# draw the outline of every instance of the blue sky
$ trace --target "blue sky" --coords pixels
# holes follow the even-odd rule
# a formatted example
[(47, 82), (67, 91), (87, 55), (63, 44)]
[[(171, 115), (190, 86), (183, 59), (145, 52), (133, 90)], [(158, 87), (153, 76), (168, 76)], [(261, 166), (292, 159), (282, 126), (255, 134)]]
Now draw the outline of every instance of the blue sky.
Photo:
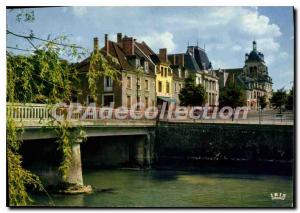
[[(266, 62), (269, 68), (269, 73), (273, 79), (275, 89), (283, 87), (290, 88), (294, 72), (294, 44), (293, 7), (69, 7), (49, 8), (34, 9), (36, 20), (32, 23), (16, 23), (15, 12), (7, 12), (7, 28), (14, 32), (27, 34), (31, 28), (37, 36), (45, 38), (50, 34), (51, 36), (68, 35), (72, 42), (92, 50), (93, 37), (99, 37), (100, 45), (103, 46), (104, 34), (108, 33), (111, 40), (115, 40), (118, 32), (135, 37), (140, 41), (145, 40), (155, 52), (160, 48), (167, 47), (169, 53), (185, 52), (187, 44), (196, 45), (198, 40), (198, 45), (205, 48), (214, 68), (235, 68), (244, 66), (244, 55), (252, 49), (252, 40), (256, 40), (258, 44), (258, 50), (264, 53)], [(29, 47), (21, 40), (8, 35), (7, 40), (7, 46)]]

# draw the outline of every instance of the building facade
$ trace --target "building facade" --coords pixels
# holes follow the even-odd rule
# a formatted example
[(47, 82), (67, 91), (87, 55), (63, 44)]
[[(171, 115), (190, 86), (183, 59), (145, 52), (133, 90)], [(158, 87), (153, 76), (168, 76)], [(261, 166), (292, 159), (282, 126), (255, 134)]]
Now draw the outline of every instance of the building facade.
[(185, 77), (187, 77), (189, 73), (194, 73), (196, 77), (196, 84), (202, 84), (206, 90), (207, 95), (207, 99), (206, 104), (210, 106), (218, 106), (219, 92), (218, 77), (213, 69), (212, 71), (212, 66), (204, 49), (197, 46), (188, 46), (186, 53), (171, 54), (168, 56), (170, 61), (172, 65), (180, 67), (180, 69), (185, 71)]
[(247, 99), (247, 106), (253, 109), (257, 109), (259, 105), (258, 98), (261, 96), (265, 96), (269, 106), (269, 100), (272, 95), (272, 84), (273, 86), (272, 79), (268, 73), (268, 68), (264, 60), (264, 55), (257, 50), (257, 44), (254, 40), (252, 44), (253, 46), (252, 51), (248, 54), (247, 52), (245, 55), (245, 63), (243, 68), (229, 69), (223, 69), (218, 71), (219, 75), (219, 82), (221, 89), (227, 85), (231, 80), (245, 90), (246, 95)]
[[(84, 88), (83, 93), (79, 98), (79, 102), (86, 105), (92, 102), (96, 102), (100, 106), (111, 106), (116, 107), (125, 106), (129, 108), (138, 103), (143, 103), (145, 108), (156, 105), (156, 97), (155, 90), (151, 89), (155, 87), (155, 72), (156, 66), (150, 58), (143, 52), (134, 38), (125, 36), (124, 38), (120, 32), (117, 36), (117, 41), (110, 41), (106, 33), (104, 40), (105, 46), (100, 50), (101, 54), (105, 56), (105, 58), (115, 62), (113, 65), (118, 72), (116, 80), (110, 77), (102, 76), (100, 80), (97, 84), (99, 87), (96, 97), (93, 97), (88, 87), (88, 79), (87, 75), (90, 64), (90, 57), (89, 57), (77, 65), (83, 74), (81, 84)], [(94, 38), (94, 51), (97, 51), (98, 47), (98, 38)]]

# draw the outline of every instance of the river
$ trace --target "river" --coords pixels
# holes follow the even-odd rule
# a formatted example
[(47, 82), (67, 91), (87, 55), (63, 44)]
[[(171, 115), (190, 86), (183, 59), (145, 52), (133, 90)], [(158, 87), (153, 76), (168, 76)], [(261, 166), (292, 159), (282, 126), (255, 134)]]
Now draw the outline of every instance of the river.
[[(268, 175), (207, 173), (178, 171), (154, 170), (142, 170), (138, 171), (132, 170), (102, 170), (91, 172), (84, 172), (84, 180), (85, 184), (90, 185), (95, 189), (94, 193), (86, 195), (68, 195), (50, 194), (56, 206), (89, 207), (291, 207), (293, 199), (293, 181), (291, 177)], [(32, 194), (34, 201), (33, 205), (46, 206), (51, 205), (47, 196), (43, 194)], [(285, 200), (271, 200), (270, 193), (282, 193), (286, 194)]]

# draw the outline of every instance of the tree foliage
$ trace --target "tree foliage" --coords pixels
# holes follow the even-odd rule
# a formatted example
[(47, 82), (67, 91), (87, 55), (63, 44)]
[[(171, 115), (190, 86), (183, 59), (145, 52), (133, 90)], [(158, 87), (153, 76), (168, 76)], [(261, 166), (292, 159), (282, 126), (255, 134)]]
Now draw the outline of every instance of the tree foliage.
[[(22, 49), (18, 47), (6, 47), (10, 50), (20, 50), (26, 52), (26, 54), (15, 54), (11, 51), (7, 51), (6, 57), (7, 59), (7, 101), (10, 102), (7, 106), (7, 152), (8, 172), (9, 206), (28, 205), (32, 200), (28, 194), (27, 188), (31, 187), (45, 191), (41, 182), (38, 177), (22, 167), (22, 157), (19, 152), (20, 147), (22, 143), (21, 136), (23, 129), (18, 123), (18, 128), (16, 122), (12, 117), (12, 109), (15, 103), (22, 102), (45, 103), (50, 109), (55, 103), (69, 101), (72, 95), (81, 93), (80, 87), (76, 87), (78, 81), (80, 81), (78, 73), (74, 65), (61, 58), (66, 57), (76, 62), (86, 55), (86, 50), (74, 44), (70, 44), (66, 36), (59, 36), (52, 39), (49, 35), (47, 39), (36, 37), (32, 30), (27, 34), (18, 34), (7, 30), (7, 35), (20, 38), (32, 47), (32, 49)], [(53, 127), (57, 134), (58, 151), (62, 154), (62, 159), (59, 169), (63, 179), (66, 179), (68, 171), (70, 167), (72, 154), (72, 144), (79, 139), (85, 139), (85, 134), (80, 127), (73, 128), (71, 124), (65, 115), (61, 121), (57, 120), (53, 117), (49, 120), (44, 121), (46, 126)], [(97, 84), (95, 83), (100, 76), (110, 76), (115, 78), (116, 74), (116, 70), (110, 64), (110, 58), (106, 59), (99, 53), (91, 55), (92, 62), (88, 73), (89, 83), (89, 87), (92, 92), (96, 93)], [(31, 22), (35, 20), (34, 13), (21, 11), (17, 16), (17, 21)]]
[(233, 108), (234, 110), (236, 107), (243, 106), (246, 104), (246, 95), (244, 90), (240, 87), (232, 83), (229, 84), (221, 90), (220, 89), (219, 103), (220, 107), (228, 106)]
[(96, 98), (96, 94), (102, 91), (99, 91), (99, 87), (97, 85), (101, 78), (102, 77), (106, 76), (112, 78), (112, 81), (113, 80), (117, 81), (120, 73), (118, 69), (120, 65), (116, 62), (113, 60), (111, 56), (108, 56), (104, 57), (101, 53), (101, 52), (97, 50), (92, 53), (90, 57), (88, 74), (87, 75), (88, 79), (89, 89), (91, 93)]
[(285, 106), (287, 99), (287, 94), (285, 90), (283, 89), (285, 88), (281, 88), (274, 92), (273, 93), (271, 98), (270, 101), (273, 107), (273, 108), (278, 109), (279, 107), (280, 113), (282, 113), (282, 108), (284, 104)]
[(264, 96), (260, 96), (258, 99), (258, 104), (259, 102), (260, 109), (262, 109), (266, 108), (267, 104), (267, 100), (265, 94)]
[(207, 97), (206, 96), (206, 91), (204, 87), (200, 84), (196, 85), (196, 77), (194, 74), (190, 74), (185, 80), (185, 85), (181, 90), (179, 95), (180, 103), (181, 105), (186, 106), (202, 106), (205, 102)]
[(287, 100), (286, 107), (288, 110), (293, 110), (294, 106), (294, 88), (292, 87), (289, 92), (287, 96)]

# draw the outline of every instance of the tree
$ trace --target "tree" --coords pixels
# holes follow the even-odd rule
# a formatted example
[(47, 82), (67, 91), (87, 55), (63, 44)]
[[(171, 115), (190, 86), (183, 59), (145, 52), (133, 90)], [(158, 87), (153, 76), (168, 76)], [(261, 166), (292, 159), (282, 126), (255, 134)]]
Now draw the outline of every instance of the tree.
[[(32, 48), (21, 49), (17, 44), (15, 47), (7, 46), (6, 58), (7, 60), (7, 101), (11, 102), (7, 106), (7, 158), (9, 206), (28, 205), (32, 200), (27, 191), (28, 187), (34, 188), (45, 191), (39, 177), (22, 167), (22, 157), (20, 153), (20, 148), (22, 144), (21, 135), (24, 129), (17, 127), (16, 122), (12, 117), (14, 104), (21, 102), (45, 103), (51, 108), (55, 103), (69, 101), (71, 96), (81, 91), (80, 88), (73, 85), (80, 80), (75, 66), (62, 58), (67, 57), (72, 61), (77, 61), (87, 54), (86, 49), (69, 43), (66, 36), (59, 36), (55, 38), (42, 38), (35, 36), (32, 30), (26, 34), (21, 34), (11, 31), (8, 26), (6, 31), (7, 35), (19, 39), (24, 43), (26, 42)], [(58, 150), (62, 156), (59, 170), (64, 181), (70, 167), (72, 148), (72, 144), (78, 139), (84, 137), (84, 132), (78, 127), (77, 131), (71, 131), (74, 129), (65, 115), (64, 119), (59, 121), (54, 118), (44, 121), (47, 126), (51, 126), (58, 134), (57, 142), (58, 144)], [(108, 76), (114, 78), (117, 72), (109, 64), (110, 58), (106, 59), (99, 53), (91, 55), (91, 65), (88, 72), (89, 88), (93, 94), (96, 92), (97, 82), (100, 76)], [(35, 19), (33, 11), (28, 11), (22, 10), (17, 16), (17, 21), (33, 22)], [(24, 51), (24, 54), (16, 54), (10, 50)]]
[(194, 74), (190, 74), (185, 80), (185, 85), (181, 90), (179, 95), (180, 103), (181, 105), (186, 106), (200, 106), (204, 104), (206, 100), (206, 92), (204, 87), (200, 84), (196, 85), (196, 77)]
[(283, 89), (285, 88), (280, 88), (282, 89), (278, 89), (275, 93), (274, 91), (270, 101), (274, 109), (278, 109), (279, 107), (280, 113), (281, 115), (282, 111), (282, 106), (286, 104), (287, 99), (287, 95), (285, 90)]
[(220, 91), (219, 102), (220, 107), (228, 106), (233, 108), (234, 109), (237, 107), (242, 106), (246, 104), (246, 95), (244, 90), (240, 87), (232, 83), (229, 83), (224, 89)]
[(261, 96), (258, 98), (258, 102), (261, 110), (264, 110), (262, 109), (266, 108), (267, 104), (266, 96), (264, 95), (265, 96)]
[(286, 107), (288, 110), (293, 110), (294, 106), (294, 88), (292, 87), (289, 92), (287, 96), (287, 100)]

